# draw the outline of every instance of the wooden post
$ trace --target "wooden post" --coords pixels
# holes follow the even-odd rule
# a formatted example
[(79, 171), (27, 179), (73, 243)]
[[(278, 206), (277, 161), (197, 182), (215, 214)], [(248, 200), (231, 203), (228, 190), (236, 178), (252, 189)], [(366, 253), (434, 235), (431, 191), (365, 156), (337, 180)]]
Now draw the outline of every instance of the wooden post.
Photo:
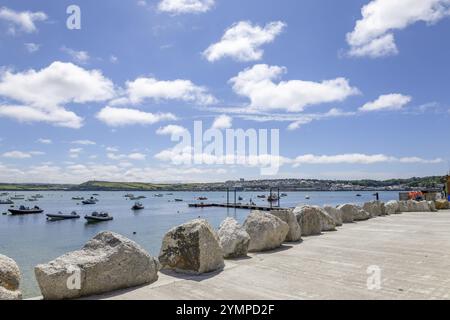
[(280, 199), (280, 188), (278, 188), (278, 208), (281, 208)]
[(237, 191), (235, 187), (234, 192), (234, 204), (236, 208), (237, 202)]
[(227, 188), (227, 207), (229, 204), (229, 188)]

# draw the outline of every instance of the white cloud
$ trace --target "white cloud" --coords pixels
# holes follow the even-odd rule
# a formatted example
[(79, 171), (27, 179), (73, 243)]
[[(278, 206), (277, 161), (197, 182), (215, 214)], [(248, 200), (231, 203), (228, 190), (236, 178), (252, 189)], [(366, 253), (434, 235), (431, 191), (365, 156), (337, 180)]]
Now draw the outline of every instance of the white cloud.
[(214, 5), (216, 0), (161, 0), (158, 5), (158, 11), (174, 14), (199, 13), (203, 13), (209, 11)]
[(364, 56), (377, 57), (391, 55), (398, 53), (393, 34), (394, 30), (401, 30), (417, 22), (424, 22), (430, 24), (436, 23), (450, 14), (450, 0), (373, 0), (361, 9), (362, 19), (356, 22), (356, 26), (352, 32), (347, 34), (347, 41), (350, 46), (350, 50), (349, 54), (355, 56)]
[(123, 160), (125, 159), (137, 161), (142, 161), (146, 159), (146, 155), (141, 153), (122, 154), (108, 153), (107, 156), (109, 159), (114, 160)]
[(269, 66), (265, 64), (258, 64), (241, 72), (229, 81), (233, 84), (233, 89), (237, 94), (251, 99), (250, 108), (264, 110), (284, 109), (289, 112), (299, 112), (303, 111), (305, 107), (318, 104), (343, 101), (350, 96), (359, 94), (359, 90), (355, 87), (351, 87), (348, 80), (344, 78), (339, 78), (317, 82), (297, 80), (274, 82), (286, 72), (285, 68), (277, 66)]
[(88, 52), (86, 51), (77, 51), (70, 48), (64, 47), (62, 47), (61, 50), (62, 51), (69, 55), (72, 59), (75, 62), (79, 64), (87, 64), (89, 61), (90, 60), (90, 56)]
[(163, 127), (160, 128), (155, 132), (159, 135), (171, 135), (169, 136), (184, 134), (182, 133), (187, 132), (187, 129), (181, 126), (177, 125), (170, 125)]
[(142, 77), (132, 81), (128, 81), (126, 84), (126, 91), (127, 97), (121, 97), (111, 102), (111, 105), (138, 104), (142, 104), (146, 99), (151, 99), (158, 102), (162, 100), (175, 100), (194, 103), (202, 105), (209, 105), (217, 102), (216, 98), (208, 92), (208, 89), (204, 87), (196, 85), (189, 80), (183, 80), (163, 81), (152, 78), (146, 78)]
[(294, 159), (292, 163), (296, 166), (306, 164), (317, 164), (321, 165), (340, 164), (359, 164), (368, 165), (372, 164), (393, 162), (404, 163), (409, 163), (434, 164), (441, 163), (444, 161), (439, 158), (431, 160), (427, 160), (419, 157), (408, 157), (400, 158), (386, 155), (382, 154), (371, 155), (363, 154), (346, 154), (327, 156), (329, 155), (318, 155), (309, 154), (300, 156)]
[(217, 117), (215, 119), (212, 126), (213, 129), (227, 129), (232, 127), (232, 124), (233, 118), (229, 116), (224, 114)]
[(16, 26), (22, 31), (26, 33), (32, 33), (37, 31), (37, 28), (35, 22), (44, 21), (48, 19), (47, 15), (43, 12), (32, 12), (28, 11), (18, 12), (3, 6), (0, 10), (0, 20), (3, 20), (9, 23), (9, 32), (15, 35), (16, 31)]
[(32, 154), (28, 152), (16, 151), (9, 151), (11, 152), (6, 152), (2, 154), (2, 157), (6, 158), (17, 159), (27, 159), (32, 157)]
[(367, 103), (358, 110), (365, 112), (377, 111), (392, 110), (400, 110), (412, 100), (411, 96), (407, 96), (400, 94), (390, 94), (386, 95), (381, 95), (377, 100)]
[(101, 121), (112, 127), (117, 127), (133, 125), (149, 125), (154, 124), (158, 122), (165, 121), (176, 120), (176, 116), (170, 113), (160, 113), (156, 114), (142, 111), (134, 109), (124, 108), (117, 108), (106, 106), (98, 113), (96, 117)]
[(256, 61), (261, 59), (264, 53), (263, 49), (260, 49), (262, 45), (270, 43), (282, 32), (286, 25), (280, 21), (268, 23), (264, 28), (257, 25), (252, 25), (251, 22), (246, 21), (242, 21), (233, 25), (228, 29), (225, 32), (221, 40), (211, 46), (202, 53), (208, 61), (213, 62), (226, 57), (230, 57), (238, 61), (242, 61), (246, 62), (251, 61)]
[(96, 145), (96, 142), (89, 140), (75, 140), (77, 141), (72, 141), (72, 144), (85, 145)]
[(51, 144), (53, 143), (51, 139), (47, 139), (41, 138), (37, 140), (39, 143), (44, 144)]
[(29, 53), (33, 53), (37, 52), (40, 48), (41, 45), (40, 44), (32, 43), (26, 43), (24, 44), (26, 49)]
[(398, 50), (394, 40), (394, 36), (391, 34), (387, 34), (368, 43), (358, 47), (352, 47), (349, 52), (350, 56), (358, 57), (362, 57), (367, 56), (372, 58), (376, 58), (385, 56), (394, 55), (398, 54)]
[(20, 102), (22, 104), (6, 104), (0, 105), (0, 116), (12, 118), (24, 122), (47, 122), (59, 126), (74, 128), (78, 128), (82, 126), (83, 119), (72, 112), (65, 109), (64, 105), (70, 103), (83, 104), (89, 102), (98, 102), (111, 99), (115, 95), (113, 83), (102, 75), (99, 70), (86, 70), (71, 63), (65, 63), (56, 61), (47, 67), (38, 71), (32, 69), (27, 71), (14, 73), (8, 70), (0, 73), (0, 97), (6, 98)]

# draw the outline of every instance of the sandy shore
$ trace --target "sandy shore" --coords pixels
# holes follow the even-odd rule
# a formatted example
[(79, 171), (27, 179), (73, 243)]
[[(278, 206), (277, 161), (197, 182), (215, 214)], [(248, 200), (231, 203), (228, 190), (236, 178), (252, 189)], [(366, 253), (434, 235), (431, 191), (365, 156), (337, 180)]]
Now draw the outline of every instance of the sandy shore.
[[(372, 219), (368, 221), (345, 225), (336, 232), (325, 233), (319, 236), (304, 238), (303, 243), (286, 245), (279, 250), (261, 254), (251, 254), (249, 258), (239, 260), (227, 261), (225, 271), (198, 277), (183, 276), (175, 273), (161, 273), (158, 281), (148, 286), (117, 292), (92, 298), (97, 299), (128, 299), (141, 300), (164, 299), (352, 299), (450, 299), (450, 210), (434, 213), (407, 213)], [(378, 266), (381, 271), (381, 288), (373, 290), (367, 288), (368, 270), (369, 266)]]

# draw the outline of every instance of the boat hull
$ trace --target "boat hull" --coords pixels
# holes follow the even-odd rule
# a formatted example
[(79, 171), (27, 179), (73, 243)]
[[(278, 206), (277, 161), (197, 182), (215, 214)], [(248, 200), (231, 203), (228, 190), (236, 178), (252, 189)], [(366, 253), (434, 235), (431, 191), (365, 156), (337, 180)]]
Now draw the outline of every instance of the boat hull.
[(78, 219), (81, 217), (78, 215), (68, 215), (50, 214), (46, 214), (47, 218), (57, 220), (65, 220)]
[(20, 210), (10, 209), (8, 210), (11, 214), (12, 215), (25, 215), (36, 214), (40, 214), (44, 212), (44, 210)]
[(102, 222), (109, 221), (113, 220), (113, 217), (104, 218), (98, 217), (86, 216), (85, 219), (89, 222)]

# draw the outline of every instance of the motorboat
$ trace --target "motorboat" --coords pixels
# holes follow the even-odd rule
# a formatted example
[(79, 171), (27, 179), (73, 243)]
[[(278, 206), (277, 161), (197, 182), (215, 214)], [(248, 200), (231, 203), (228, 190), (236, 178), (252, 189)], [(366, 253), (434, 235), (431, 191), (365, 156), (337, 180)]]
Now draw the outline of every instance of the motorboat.
[(266, 197), (266, 195), (258, 195), (257, 197), (261, 199), (265, 199)]
[(37, 206), (36, 206), (33, 208), (26, 207), (24, 206), (20, 206), (19, 209), (11, 209), (7, 210), (12, 214), (10, 215), (20, 215), (35, 214), (39, 214), (44, 212), (45, 211)]
[(48, 214), (46, 215), (48, 219), (53, 220), (65, 220), (78, 219), (80, 218), (80, 214), (79, 216), (75, 211), (69, 214), (65, 214), (61, 212), (59, 212), (56, 214)]
[(87, 199), (82, 201), (82, 204), (85, 205), (94, 205), (98, 202), (96, 201), (95, 200), (91, 198), (92, 199)]
[(0, 193), (0, 196), (6, 196), (9, 194), (6, 192), (2, 192), (4, 193)]
[(286, 197), (289, 195), (287, 193), (283, 193), (282, 192), (281, 197)]
[(243, 201), (244, 200), (243, 197), (239, 196), (238, 199), (239, 201)]
[(84, 197), (72, 197), (72, 200), (80, 201), (84, 200)]
[(33, 197), (31, 197), (26, 200), (29, 202), (34, 202), (38, 201), (38, 199)]
[(279, 197), (277, 195), (271, 194), (267, 199), (268, 202), (275, 202), (279, 200)]
[(94, 212), (90, 215), (86, 215), (85, 218), (88, 222), (101, 222), (114, 220), (112, 219), (114, 218), (107, 213), (105, 212), (97, 213), (99, 212)]
[(140, 195), (142, 196), (138, 196), (137, 198), (138, 200), (141, 199), (145, 199), (148, 197), (144, 196)]
[(304, 199), (309, 200), (310, 198), (310, 196), (308, 195), (304, 197), (306, 198)]
[(25, 198), (25, 196), (21, 195), (16, 195), (12, 197), (11, 196), (11, 200), (24, 200)]
[(39, 199), (44, 198), (43, 195), (39, 194), (35, 194), (37, 195), (32, 196), (32, 198)]
[(181, 199), (176, 199), (173, 201), (178, 202), (182, 202), (185, 200)]
[(136, 211), (139, 210), (143, 210), (145, 208), (143, 204), (139, 202), (137, 202), (133, 205), (132, 210)]
[(153, 196), (161, 198), (162, 197), (164, 197), (164, 195), (162, 194), (156, 194)]
[(357, 194), (356, 197), (362, 197), (362, 195), (361, 194)]
[(198, 200), (201, 201), (205, 201), (209, 199), (206, 197), (199, 197)]
[(7, 199), (5, 200), (0, 200), (0, 205), (11, 205), (15, 203), (10, 199)]
[(129, 193), (124, 196), (126, 198), (132, 198), (135, 196), (133, 194)]

